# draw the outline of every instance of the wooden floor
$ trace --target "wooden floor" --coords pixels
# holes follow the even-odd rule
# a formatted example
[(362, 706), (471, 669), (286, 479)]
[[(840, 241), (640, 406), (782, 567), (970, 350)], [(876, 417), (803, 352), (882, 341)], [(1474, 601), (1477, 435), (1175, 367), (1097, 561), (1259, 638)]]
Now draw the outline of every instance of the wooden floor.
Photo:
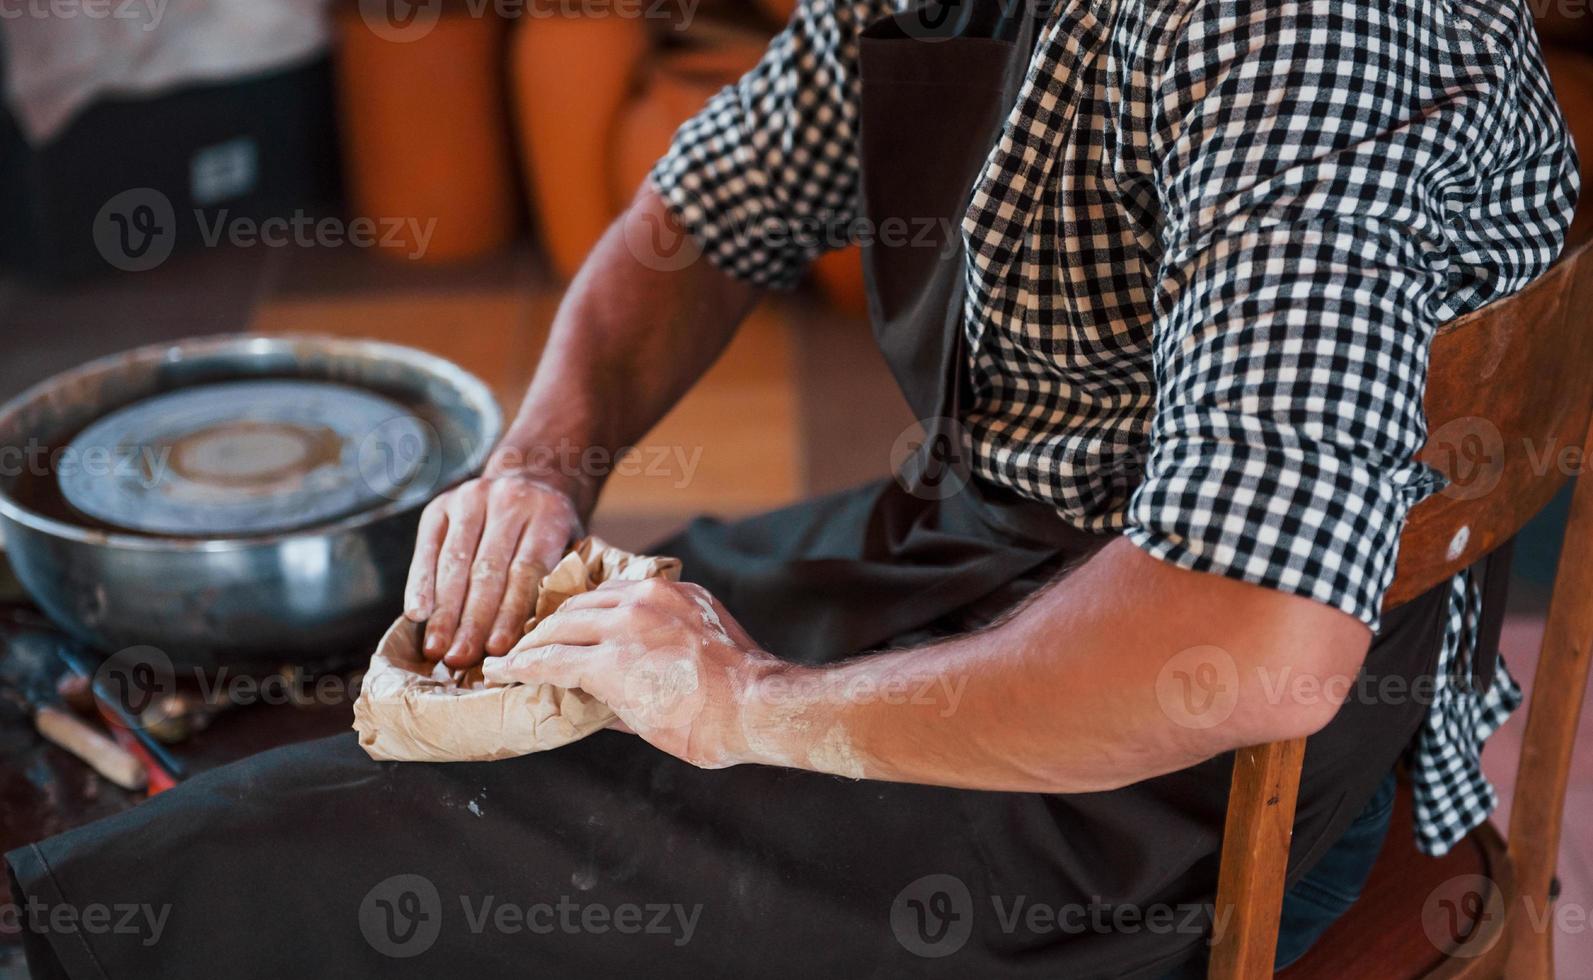
[[(486, 261), (445, 268), (418, 267), (350, 249), (216, 249), (174, 258), (155, 270), (52, 289), (0, 280), (0, 318), (21, 331), (14, 355), (0, 360), (0, 397), (93, 356), (185, 336), (246, 331), (369, 337), (415, 346), (448, 357), (485, 380), (511, 414), (527, 385), (562, 289), (527, 248)], [(775, 295), (753, 315), (729, 349), (693, 392), (642, 441), (639, 471), (612, 477), (594, 526), (619, 544), (639, 548), (698, 513), (748, 514), (886, 474), (892, 442), (911, 420), (862, 322), (833, 314), (804, 293)]]

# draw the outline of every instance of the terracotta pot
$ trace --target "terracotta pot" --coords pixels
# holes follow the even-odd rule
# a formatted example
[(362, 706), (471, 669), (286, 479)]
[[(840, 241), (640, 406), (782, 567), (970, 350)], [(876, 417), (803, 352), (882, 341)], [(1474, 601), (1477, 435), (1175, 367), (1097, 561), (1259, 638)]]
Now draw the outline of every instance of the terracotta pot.
[(609, 170), (608, 203), (615, 214), (624, 208), (657, 161), (667, 150), (674, 133), (683, 120), (666, 105), (656, 92), (648, 91), (625, 107), (621, 112), (613, 140)]
[(1573, 10), (1568, 5), (1555, 3), (1532, 4), (1532, 8), (1539, 11), (1533, 18), (1540, 36), (1545, 42), (1576, 47), (1584, 51), (1593, 48), (1593, 17), (1585, 7)]
[[(1593, 57), (1561, 48), (1550, 47), (1545, 53), (1557, 99), (1579, 152), (1580, 169), (1584, 189), (1593, 179)], [(1568, 234), (1568, 244), (1578, 243), (1593, 235), (1593, 202), (1589, 202), (1589, 192), (1584, 190), (1583, 199), (1577, 209), (1574, 222)]]
[(621, 111), (615, 133), (611, 155), (609, 197), (615, 213), (626, 206), (658, 159), (667, 151), (675, 131), (704, 105), (712, 95), (751, 69), (762, 54), (762, 43), (754, 39), (749, 42), (706, 49), (672, 52), (651, 62), (643, 92)]
[[(681, 79), (689, 84), (687, 91), (695, 91), (705, 86), (710, 93), (737, 80), (756, 65), (767, 48), (769, 38), (756, 32), (741, 29), (704, 25), (693, 35), (699, 40), (690, 46), (678, 48), (661, 53), (655, 63), (657, 74), (667, 78)], [(689, 106), (689, 111), (695, 112), (696, 106)]]
[[(378, 252), (435, 262), (476, 257), (503, 247), (514, 237), (520, 212), (511, 165), (501, 67), (505, 24), (498, 18), (445, 14), (418, 39), (402, 41), (378, 35), (351, 4), (337, 10), (338, 82), (348, 194), (354, 214), (379, 220), (411, 219), (431, 232), (425, 243), (405, 241), (406, 248), (379, 248)], [(409, 222), (392, 222), (405, 227), (400, 236), (419, 237)]]
[(839, 311), (857, 317), (868, 317), (868, 307), (860, 250), (856, 245), (823, 254), (810, 267), (811, 278), (829, 303)]
[(799, 0), (756, 0), (755, 6), (772, 20), (782, 25), (789, 21), (797, 6)]
[(612, 137), (648, 45), (646, 26), (640, 19), (616, 17), (586, 18), (556, 16), (526, 20), (517, 27), (511, 40), (511, 80), (516, 121), (529, 194), (536, 208), (541, 235), (554, 268), (565, 277), (572, 276), (615, 215), (608, 176)]

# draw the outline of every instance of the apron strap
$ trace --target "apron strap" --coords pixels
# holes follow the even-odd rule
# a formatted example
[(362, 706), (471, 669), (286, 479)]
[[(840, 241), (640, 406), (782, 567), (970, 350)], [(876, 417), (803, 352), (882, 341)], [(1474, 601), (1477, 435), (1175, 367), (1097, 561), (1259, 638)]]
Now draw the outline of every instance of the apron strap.
[(1473, 566), (1473, 573), (1482, 575), (1481, 606), (1477, 636), (1472, 659), (1472, 689), (1481, 695), (1491, 688), (1497, 669), (1514, 547), (1513, 537), (1486, 556)]

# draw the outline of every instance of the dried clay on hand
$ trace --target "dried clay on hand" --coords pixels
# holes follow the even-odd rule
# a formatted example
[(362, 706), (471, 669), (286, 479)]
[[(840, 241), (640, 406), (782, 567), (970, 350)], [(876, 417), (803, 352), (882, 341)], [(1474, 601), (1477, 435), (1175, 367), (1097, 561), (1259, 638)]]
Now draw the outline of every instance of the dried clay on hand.
[[(373, 656), (355, 704), (355, 726), (362, 747), (374, 759), (388, 761), (491, 761), (554, 748), (584, 737), (608, 725), (615, 717), (608, 708), (580, 690), (541, 685), (486, 683), (479, 666), (460, 672), (421, 655), (422, 625), (401, 618), (387, 632)], [(524, 627), (527, 632), (571, 596), (587, 592), (608, 580), (677, 579), (681, 568), (677, 559), (632, 555), (589, 536), (568, 553), (540, 582), (534, 614)]]

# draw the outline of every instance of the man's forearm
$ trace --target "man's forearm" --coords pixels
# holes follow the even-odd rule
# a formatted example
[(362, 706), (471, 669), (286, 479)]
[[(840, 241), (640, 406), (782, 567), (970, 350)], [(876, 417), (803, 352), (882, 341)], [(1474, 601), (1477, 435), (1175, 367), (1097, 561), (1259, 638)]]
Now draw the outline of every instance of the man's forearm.
[(1189, 766), (1239, 746), (1308, 734), (1327, 723), (1365, 653), (1370, 634), (1359, 621), (1322, 605), (1249, 585), (1170, 567), (1121, 540), (990, 629), (925, 647), (870, 656), (832, 667), (783, 669), (762, 680), (750, 693), (741, 716), (750, 759), (850, 776), (1007, 791), (1087, 792), (1114, 788)]
[(651, 185), (644, 185), (626, 212), (603, 236), (567, 291), (525, 400), (488, 466), (488, 475), (520, 471), (569, 493), (583, 516), (589, 516), (607, 473), (538, 464), (550, 449), (599, 447), (612, 453), (632, 444), (651, 429), (718, 357), (760, 294), (756, 288), (725, 275), (700, 256), (677, 270), (658, 268), (678, 263), (654, 261), (651, 243), (694, 249)]

